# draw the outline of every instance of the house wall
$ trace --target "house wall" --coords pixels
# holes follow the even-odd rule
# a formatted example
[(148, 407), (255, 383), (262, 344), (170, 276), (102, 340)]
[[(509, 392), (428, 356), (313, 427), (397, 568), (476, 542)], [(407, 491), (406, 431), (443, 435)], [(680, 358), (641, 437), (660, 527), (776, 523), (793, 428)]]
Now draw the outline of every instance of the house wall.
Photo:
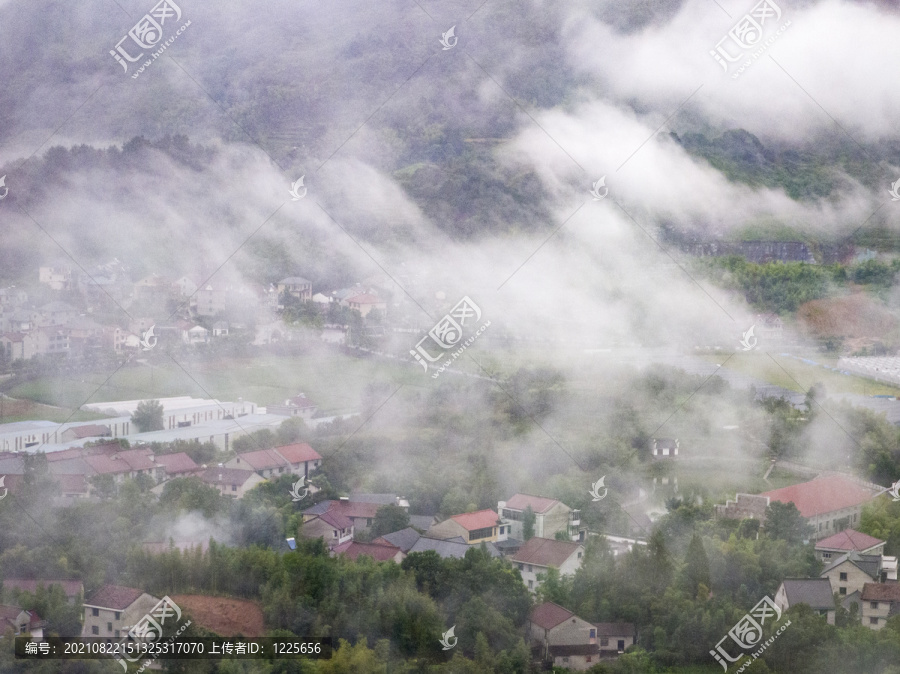
[(572, 509), (561, 503), (557, 503), (545, 514), (539, 516), (542, 521), (540, 531), (536, 531), (536, 535), (543, 538), (554, 538), (556, 533), (560, 531), (564, 532), (568, 532), (568, 522), (569, 514)]
[[(621, 650), (623, 651), (634, 643), (634, 637), (632, 636), (611, 635), (607, 637), (598, 637), (601, 653), (617, 653)], [(620, 649), (618, 643), (621, 640), (624, 646)]]
[[(136, 623), (157, 604), (159, 600), (148, 594), (144, 593), (128, 607), (118, 613), (119, 617), (117, 619), (115, 610), (103, 608), (98, 609), (99, 616), (93, 616), (93, 607), (84, 606), (84, 621), (82, 635), (88, 637), (95, 636), (113, 638), (124, 636), (131, 627)], [(97, 626), (97, 634), (92, 630)]]
[[(576, 616), (572, 617), (548, 631), (548, 645), (552, 646), (565, 645), (578, 645), (596, 643), (596, 626)], [(594, 630), (595, 637), (590, 639), (590, 630)]]
[[(842, 550), (816, 547), (816, 552), (822, 562), (823, 561), (826, 565), (850, 551), (847, 550)], [(858, 551), (859, 554), (870, 555), (883, 555), (885, 543), (883, 542), (868, 549)]]
[[(862, 504), (859, 505), (824, 513), (808, 518), (807, 522), (813, 526), (814, 532), (812, 536), (813, 540), (820, 540), (828, 537), (846, 528), (853, 528), (859, 525), (862, 508)], [(844, 518), (849, 518), (843, 527), (839, 526), (837, 521)]]
[[(847, 561), (827, 573), (823, 573), (821, 577), (826, 577), (830, 580), (833, 593), (836, 593), (843, 597), (856, 591), (862, 591), (864, 584), (873, 582), (873, 578), (849, 561)], [(841, 573), (847, 573), (847, 580), (843, 581), (839, 579)]]
[(353, 539), (354, 527), (338, 530), (317, 517), (304, 522), (299, 526), (298, 535), (307, 538), (323, 538), (330, 548)]
[(876, 608), (872, 608), (872, 602), (860, 600), (860, 606), (861, 624), (866, 626), (874, 630), (879, 630), (884, 627), (891, 607), (891, 602), (887, 601), (881, 601), (875, 602)]
[(554, 666), (576, 671), (584, 671), (596, 665), (599, 661), (599, 656), (569, 655), (571, 656), (558, 656), (554, 658)]

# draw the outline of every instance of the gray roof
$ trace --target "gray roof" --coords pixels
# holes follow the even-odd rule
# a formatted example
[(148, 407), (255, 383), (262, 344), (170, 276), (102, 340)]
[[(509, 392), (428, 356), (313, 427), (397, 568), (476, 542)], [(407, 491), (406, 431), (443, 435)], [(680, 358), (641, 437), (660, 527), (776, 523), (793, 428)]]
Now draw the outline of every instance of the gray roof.
[(845, 596), (841, 601), (841, 606), (845, 609), (849, 611), (851, 606), (854, 602), (858, 604), (861, 603), (861, 594), (859, 590), (858, 590)]
[(823, 609), (834, 610), (834, 600), (830, 581), (826, 577), (817, 579), (785, 579), (783, 583), (789, 607), (799, 603), (808, 604), (812, 609), (819, 610)]
[(331, 506), (332, 501), (326, 500), (318, 503), (302, 511), (303, 515), (319, 515), (323, 514), (329, 510)]
[(405, 553), (411, 549), (421, 536), (421, 534), (413, 528), (407, 527), (407, 528), (387, 534), (381, 537), (397, 547)]
[[(409, 553), (433, 550), (442, 558), (460, 558), (464, 557), (467, 551), (475, 546), (471, 546), (467, 544), (451, 540), (442, 540), (421, 536), (409, 550)], [(489, 542), (485, 544), (489, 553), (493, 557), (499, 557), (501, 556), (494, 545)]]
[(292, 285), (311, 284), (311, 281), (302, 277), (287, 277), (279, 281), (278, 284), (288, 285)]
[(836, 567), (848, 561), (852, 563), (872, 578), (875, 579), (879, 576), (881, 561), (880, 555), (862, 555), (855, 551), (852, 551), (839, 557), (826, 567), (823, 570), (821, 575), (828, 573)]
[(434, 515), (409, 515), (409, 522), (410, 526), (423, 531), (427, 531), (434, 523)]

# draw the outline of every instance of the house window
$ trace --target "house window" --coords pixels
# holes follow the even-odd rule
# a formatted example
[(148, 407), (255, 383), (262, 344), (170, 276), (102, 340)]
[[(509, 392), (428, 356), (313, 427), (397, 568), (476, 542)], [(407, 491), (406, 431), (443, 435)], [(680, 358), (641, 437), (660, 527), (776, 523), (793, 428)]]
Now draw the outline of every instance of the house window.
[(236, 492), (237, 490), (237, 485), (233, 485), (235, 484), (231, 485), (231, 490), (232, 492)]
[(580, 559), (582, 558), (583, 554), (580, 550), (577, 554), (577, 558)]
[(94, 625), (91, 629), (93, 635), (99, 635), (99, 626)]
[(587, 654), (585, 661), (588, 662), (592, 662), (592, 656), (588, 655)]
[(870, 617), (869, 620), (869, 624), (873, 625), (877, 625), (878, 623), (878, 618), (876, 617)]
[(119, 638), (120, 636), (120, 632), (119, 630), (115, 630), (114, 632), (114, 636), (115, 638)]
[(870, 608), (873, 609), (877, 609), (878, 607), (878, 603), (877, 601), (874, 601), (870, 602)]
[(517, 564), (520, 571), (524, 570), (524, 565), (523, 563), (519, 563)]
[(609, 641), (608, 637), (601, 637), (600, 642), (601, 647), (605, 647), (609, 645)]
[(92, 608), (92, 616), (99, 616), (99, 609), (97, 608)]
[(832, 555), (832, 553), (823, 553), (823, 559), (830, 559)]
[(115, 620), (119, 620), (121, 615), (121, 612), (117, 611), (114, 614), (114, 616)]
[(334, 537), (338, 537), (338, 532), (337, 530), (333, 530), (333, 535)]
[(534, 581), (533, 580), (529, 580), (528, 583), (528, 587), (529, 589), (533, 589), (534, 585)]
[(527, 570), (528, 572), (532, 572), (533, 570), (532, 565), (528, 564), (530, 565), (527, 565)]
[(847, 581), (847, 573), (845, 572), (840, 572), (839, 575), (839, 580), (842, 581)]
[(112, 622), (108, 622), (107, 625), (107, 630), (108, 632), (112, 632)]
[(845, 587), (839, 587), (839, 594), (842, 595), (846, 595), (847, 593), (847, 588)]

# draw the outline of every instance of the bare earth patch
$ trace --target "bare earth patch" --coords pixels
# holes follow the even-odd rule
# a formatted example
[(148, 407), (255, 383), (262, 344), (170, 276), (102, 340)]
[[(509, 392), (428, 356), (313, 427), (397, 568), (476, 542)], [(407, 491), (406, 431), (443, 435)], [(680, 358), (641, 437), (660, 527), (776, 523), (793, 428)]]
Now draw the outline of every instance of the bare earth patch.
[(257, 603), (247, 600), (199, 595), (174, 595), (170, 598), (199, 625), (222, 636), (233, 637), (240, 635), (248, 637), (263, 637), (265, 633), (263, 612)]

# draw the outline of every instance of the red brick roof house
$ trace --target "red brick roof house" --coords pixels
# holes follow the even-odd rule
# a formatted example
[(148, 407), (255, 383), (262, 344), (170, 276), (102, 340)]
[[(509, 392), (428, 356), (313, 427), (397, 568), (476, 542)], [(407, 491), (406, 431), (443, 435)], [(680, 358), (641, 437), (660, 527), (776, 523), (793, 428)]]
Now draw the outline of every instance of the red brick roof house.
[(84, 601), (84, 616), (82, 636), (97, 636), (113, 638), (121, 637), (158, 603), (158, 599), (137, 588), (112, 585), (105, 585), (90, 594)]
[(267, 449), (241, 453), (226, 463), (226, 467), (252, 470), (258, 473), (261, 477), (268, 478), (286, 474), (302, 475), (306, 477), (321, 464), (322, 457), (306, 443), (295, 443), (288, 445)]
[(815, 546), (816, 552), (822, 561), (830, 560), (852, 551), (867, 555), (880, 555), (884, 552), (885, 541), (851, 529), (846, 529), (819, 541)]
[(355, 531), (353, 520), (338, 511), (326, 509), (320, 513), (308, 516), (305, 511), (303, 521), (299, 527), (298, 536), (308, 538), (323, 538), (329, 548), (334, 548), (342, 544), (351, 542)]
[(474, 512), (454, 515), (440, 523), (432, 526), (427, 533), (428, 537), (443, 539), (461, 537), (469, 544), (476, 544), (482, 542), (494, 542), (500, 540), (499, 528), (503, 523), (497, 513), (489, 508)]
[(762, 493), (760, 496), (768, 497), (770, 502), (794, 503), (800, 513), (814, 529), (813, 539), (817, 540), (828, 537), (844, 529), (858, 524), (862, 507), (876, 496), (880, 490), (842, 475), (829, 475), (806, 482)]
[(368, 502), (352, 501), (345, 498), (337, 500), (325, 500), (303, 511), (304, 522), (327, 512), (339, 514), (351, 521), (356, 531), (366, 530), (372, 523), (379, 507), (380, 508), (382, 504)]
[(305, 419), (311, 419), (318, 408), (305, 394), (301, 393), (299, 395), (285, 400), (283, 404), (279, 405), (268, 405), (266, 408), (266, 414), (273, 414), (285, 416), (298, 417)]
[(528, 634), (531, 647), (541, 660), (552, 663), (555, 667), (563, 667), (577, 671), (589, 669), (599, 661), (600, 651), (597, 636), (597, 627), (577, 616), (572, 612), (552, 602), (545, 602), (532, 609), (528, 623)]
[(71, 427), (61, 433), (60, 437), (62, 442), (66, 442), (88, 438), (107, 437), (111, 436), (111, 430), (107, 425), (92, 424), (84, 425)]
[(536, 590), (541, 584), (543, 575), (547, 573), (549, 568), (557, 568), (561, 575), (573, 575), (582, 564), (584, 552), (584, 547), (579, 543), (536, 537), (532, 537), (509, 559), (518, 568), (523, 580), (530, 590)]
[(881, 630), (885, 625), (888, 618), (900, 612), (900, 583), (865, 583), (860, 598), (860, 606), (861, 624), (875, 630)]

